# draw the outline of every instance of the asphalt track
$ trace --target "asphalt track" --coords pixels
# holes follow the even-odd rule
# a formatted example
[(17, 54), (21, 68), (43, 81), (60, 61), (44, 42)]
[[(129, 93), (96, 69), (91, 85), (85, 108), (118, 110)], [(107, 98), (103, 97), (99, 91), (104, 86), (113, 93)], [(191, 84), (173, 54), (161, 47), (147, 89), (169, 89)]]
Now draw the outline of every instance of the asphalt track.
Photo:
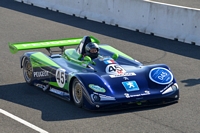
[[(8, 0), (0, 0), (0, 7), (0, 69), (0, 133), (37, 133), (36, 128), (31, 128), (21, 121), (22, 123), (7, 116), (10, 116), (3, 114), (2, 110), (6, 111), (42, 129), (40, 132), (58, 133), (108, 133), (196, 133), (200, 133), (200, 108), (199, 104), (200, 98), (200, 61), (199, 46), (192, 45), (140, 33), (87, 20), (78, 18), (28, 5)], [(102, 43), (106, 43), (111, 45), (124, 52), (145, 64), (164, 63), (170, 67), (176, 78), (179, 85), (181, 98), (179, 103), (166, 106), (153, 107), (110, 112), (92, 112), (77, 108), (71, 103), (59, 99), (47, 94), (36, 88), (28, 86), (24, 81), (22, 71), (19, 66), (19, 57), (26, 51), (21, 51), (14, 55), (9, 53), (8, 42), (18, 42), (56, 39), (70, 37), (79, 37), (85, 35), (92, 35), (100, 39)], [(45, 50), (39, 50), (45, 52)]]

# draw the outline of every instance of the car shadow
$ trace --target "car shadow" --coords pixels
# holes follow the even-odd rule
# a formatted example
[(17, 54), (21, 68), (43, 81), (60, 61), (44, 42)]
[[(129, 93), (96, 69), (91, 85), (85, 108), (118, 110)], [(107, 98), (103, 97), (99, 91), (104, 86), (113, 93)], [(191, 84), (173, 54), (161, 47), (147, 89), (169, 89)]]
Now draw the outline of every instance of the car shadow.
[(33, 86), (30, 86), (25, 83), (17, 83), (19, 84), (1, 85), (0, 88), (0, 99), (1, 99), (17, 104), (24, 106), (41, 111), (43, 113), (42, 114), (41, 118), (45, 121), (53, 121), (70, 120), (88, 118), (98, 117), (110, 115), (120, 114), (125, 113), (136, 112), (144, 110), (151, 110), (161, 108), (169, 105), (157, 106), (147, 107), (143, 107), (132, 109), (115, 110), (105, 111), (91, 111), (76, 107), (72, 102), (68, 102), (64, 100), (63, 100), (44, 92), (38, 88)]
[(194, 85), (199, 85), (200, 83), (200, 78), (198, 79), (191, 79), (183, 80), (180, 82), (185, 83), (186, 88), (187, 87), (196, 86)]
[(85, 19), (72, 16), (57, 12), (51, 11), (50, 10), (37, 7), (30, 5), (25, 4), (11, 0), (1, 0), (0, 5), (2, 7), (6, 8), (20, 12), (39, 17), (49, 20), (79, 28), (83, 29), (100, 34), (114, 38), (127, 41), (130, 42), (136, 43), (136, 44), (154, 48), (173, 53), (193, 58), (198, 59), (200, 59), (200, 53), (199, 55), (200, 47), (198, 46), (184, 43), (173, 40), (170, 40), (159, 37), (154, 37), (156, 36), (144, 34), (139, 32), (113, 26)]

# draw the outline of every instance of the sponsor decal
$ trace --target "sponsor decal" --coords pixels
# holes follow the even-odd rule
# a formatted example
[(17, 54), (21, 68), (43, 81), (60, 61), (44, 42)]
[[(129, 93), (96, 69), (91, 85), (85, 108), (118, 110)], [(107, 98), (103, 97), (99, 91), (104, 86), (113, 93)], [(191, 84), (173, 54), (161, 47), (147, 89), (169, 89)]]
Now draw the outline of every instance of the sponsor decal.
[(37, 84), (33, 84), (36, 86), (40, 88), (44, 91), (48, 89), (49, 85), (45, 85), (36, 83)]
[(69, 94), (63, 91), (62, 91), (52, 88), (51, 87), (49, 91), (62, 96), (69, 96)]
[(34, 84), (35, 86), (40, 88), (43, 89), (47, 86), (40, 84)]
[(39, 72), (34, 72), (34, 77), (45, 77), (49, 76), (49, 72), (47, 71), (41, 71)]
[(129, 76), (135, 76), (136, 74), (132, 72), (133, 73), (126, 73), (113, 75), (108, 75), (112, 78), (122, 77)]
[(128, 93), (124, 93), (124, 94), (126, 98), (130, 98), (130, 95)]
[(111, 64), (116, 62), (112, 59), (106, 59), (108, 60), (104, 60), (105, 65), (106, 64)]
[(124, 93), (124, 96), (127, 98), (138, 97), (143, 96), (150, 95), (150, 92), (146, 90), (146, 91), (143, 92), (145, 93), (131, 95), (128, 93)]
[(97, 85), (91, 84), (89, 84), (89, 87), (96, 92), (101, 92), (105, 93), (107, 91), (105, 89)]
[(138, 91), (139, 89), (139, 88), (136, 82), (134, 81), (125, 81), (127, 82), (122, 82), (123, 85), (127, 92), (134, 91)]
[(172, 74), (168, 69), (160, 67), (156, 67), (158, 68), (154, 68), (150, 71), (149, 76), (149, 78), (154, 82), (158, 84), (162, 84), (163, 85), (171, 83), (173, 79), (173, 75)]
[(129, 78), (127, 77), (123, 77), (124, 80), (129, 80)]
[(117, 64), (111, 64), (107, 65), (106, 69), (106, 73), (113, 75), (117, 75), (126, 73), (126, 72), (122, 67)]
[(146, 91), (148, 90), (144, 91), (146, 93), (143, 93), (147, 95), (150, 94), (150, 91)]

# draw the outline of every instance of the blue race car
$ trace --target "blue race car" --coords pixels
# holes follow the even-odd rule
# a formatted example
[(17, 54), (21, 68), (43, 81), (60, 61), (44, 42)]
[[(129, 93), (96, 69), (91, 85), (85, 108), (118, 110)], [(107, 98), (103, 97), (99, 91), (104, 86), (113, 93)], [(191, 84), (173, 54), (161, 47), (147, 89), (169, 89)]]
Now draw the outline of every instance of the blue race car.
[[(55, 40), (50, 40), (34, 42), (26, 42), (9, 44), (10, 53), (15, 53), (21, 50), (28, 50), (45, 48), (49, 53), (49, 55), (37, 51), (31, 52), (26, 52), (20, 59), (21, 68), (23, 69), (23, 73), (26, 83), (39, 87), (43, 90), (68, 101), (74, 101), (75, 105), (92, 110), (102, 110), (113, 109), (128, 108), (144, 106), (173, 103), (178, 102), (179, 98), (179, 89), (175, 79), (170, 69), (167, 65), (163, 64), (143, 65), (143, 64), (111, 46), (104, 44), (100, 44), (99, 40), (92, 36), (86, 36), (79, 38), (70, 38)], [(76, 46), (78, 47), (65, 49), (66, 46), (78, 45)], [(90, 53), (90, 49), (96, 49), (96, 51)], [(53, 51), (55, 47), (60, 50)]]

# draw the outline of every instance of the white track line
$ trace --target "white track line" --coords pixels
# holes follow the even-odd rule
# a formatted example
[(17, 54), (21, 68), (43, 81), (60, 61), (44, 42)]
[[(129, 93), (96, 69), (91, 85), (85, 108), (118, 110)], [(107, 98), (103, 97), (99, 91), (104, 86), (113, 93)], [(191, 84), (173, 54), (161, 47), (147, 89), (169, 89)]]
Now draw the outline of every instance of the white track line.
[(1, 113), (19, 122), (37, 131), (41, 133), (48, 133), (48, 132), (30, 123), (12, 114), (4, 110), (0, 109), (0, 113)]
[(200, 9), (196, 8), (189, 7), (177, 5), (165, 3), (153, 1), (154, 0), (142, 0), (144, 1), (152, 3), (160, 4), (170, 6), (182, 8), (191, 9), (196, 10), (200, 10)]

